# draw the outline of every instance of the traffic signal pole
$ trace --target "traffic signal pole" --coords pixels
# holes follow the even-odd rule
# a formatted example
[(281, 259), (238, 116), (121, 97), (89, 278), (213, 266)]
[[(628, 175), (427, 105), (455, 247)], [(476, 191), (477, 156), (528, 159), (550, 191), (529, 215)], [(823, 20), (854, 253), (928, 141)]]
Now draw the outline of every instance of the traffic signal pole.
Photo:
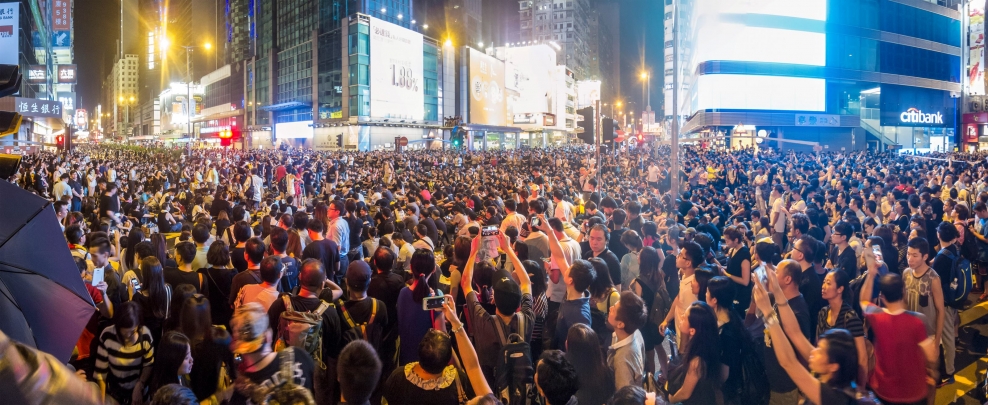
[(672, 102), (673, 106), (672, 113), (671, 136), (670, 142), (671, 146), (670, 185), (670, 189), (673, 193), (673, 203), (679, 194), (679, 159), (678, 155), (679, 149), (679, 109), (678, 98), (679, 82), (678, 59), (678, 21), (680, 17), (678, 14), (678, 0), (673, 0), (673, 25), (672, 29), (673, 43), (672, 47), (673, 59), (672, 63), (673, 77)]

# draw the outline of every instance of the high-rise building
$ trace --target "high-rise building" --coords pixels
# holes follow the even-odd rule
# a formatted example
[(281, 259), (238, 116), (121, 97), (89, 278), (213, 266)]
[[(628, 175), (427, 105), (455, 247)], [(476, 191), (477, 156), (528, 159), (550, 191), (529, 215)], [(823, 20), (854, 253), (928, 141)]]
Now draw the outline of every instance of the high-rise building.
[(589, 79), (602, 81), (601, 96), (602, 102), (610, 103), (615, 101), (619, 98), (621, 86), (620, 65), (621, 56), (620, 49), (620, 28), (619, 19), (620, 7), (617, 1), (594, 1), (588, 22), (590, 28), (589, 45)]
[(589, 22), (591, 8), (589, 0), (519, 0), (520, 40), (522, 44), (537, 43), (555, 43), (560, 49), (560, 63), (565, 65), (573, 71), (578, 81), (590, 78), (590, 38), (591, 32)]
[(104, 111), (110, 115), (103, 119), (103, 127), (107, 135), (111, 134), (118, 138), (125, 138), (131, 136), (134, 125), (139, 123), (139, 114), (139, 56), (135, 54), (127, 54), (122, 58), (117, 60), (114, 64), (110, 74), (106, 77), (103, 83), (103, 95), (102, 104)]
[(518, 5), (517, 1), (511, 0), (489, 0), (483, 2), (482, 24), (484, 41), (492, 43), (496, 46), (500, 47), (519, 42), (521, 38), (519, 30), (520, 22), (520, 15), (518, 11)]
[[(678, 96), (679, 111), (673, 112), (669, 101), (666, 114), (680, 118), (683, 137), (721, 134), (730, 138), (724, 146), (745, 147), (756, 145), (802, 150), (886, 150), (889, 145), (917, 151), (952, 150), (956, 141), (958, 111), (964, 73), (961, 62), (962, 47), (961, 14), (954, 1), (832, 0), (791, 0), (783, 2), (740, 2), (728, 0), (667, 0), (667, 25), (677, 5), (677, 71), (682, 89)], [(671, 48), (668, 61), (673, 61)]]
[(486, 33), (487, 21), (482, 18), (489, 3), (498, 3), (499, 1), (464, 0), (414, 0), (414, 15), (419, 24), (423, 34), (444, 40), (450, 37), (457, 45), (468, 44), (478, 46), (482, 43), (487, 45), (494, 40)]
[[(119, 59), (125, 55), (132, 54), (137, 55), (142, 44), (142, 31), (140, 21), (140, 4), (139, 0), (120, 0), (119, 8), (120, 12), (120, 19), (119, 23), (120, 33), (120, 37), (118, 40), (115, 58)], [(66, 2), (71, 0), (62, 0)]]

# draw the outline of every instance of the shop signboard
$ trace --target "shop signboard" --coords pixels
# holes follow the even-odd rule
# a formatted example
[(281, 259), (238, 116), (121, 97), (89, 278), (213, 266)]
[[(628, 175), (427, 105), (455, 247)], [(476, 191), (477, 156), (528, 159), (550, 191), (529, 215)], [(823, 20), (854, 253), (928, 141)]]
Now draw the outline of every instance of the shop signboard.
[(24, 116), (58, 118), (62, 118), (62, 104), (58, 101), (16, 97), (14, 99), (15, 112)]
[(840, 126), (840, 120), (838, 115), (816, 114), (795, 114), (795, 126), (812, 126), (835, 127)]
[(43, 84), (47, 83), (47, 67), (44, 65), (30, 65), (27, 71), (27, 75), (24, 77), (28, 83), (33, 84)]
[(18, 65), (18, 57), (20, 52), (18, 36), (19, 28), (19, 14), (20, 2), (10, 2), (8, 3), (0, 3), (0, 64), (14, 65)]
[(70, 65), (57, 65), (56, 72), (57, 70), (57, 82), (61, 84), (75, 84), (77, 79), (77, 65), (72, 64)]
[(52, 3), (52, 31), (67, 31), (71, 30), (71, 0), (54, 0)]
[(942, 127), (951, 128), (955, 126), (954, 101), (950, 96), (949, 92), (945, 91), (904, 86), (882, 84), (880, 106), (881, 116), (880, 125), (894, 127)]

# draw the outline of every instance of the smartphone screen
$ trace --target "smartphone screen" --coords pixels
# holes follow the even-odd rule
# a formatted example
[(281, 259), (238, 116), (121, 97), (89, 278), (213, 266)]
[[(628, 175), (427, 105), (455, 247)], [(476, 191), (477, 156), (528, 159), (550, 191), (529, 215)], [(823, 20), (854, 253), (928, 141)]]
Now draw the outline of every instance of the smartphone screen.
[(423, 310), (441, 310), (444, 305), (446, 296), (435, 296), (433, 297), (426, 297), (423, 301)]

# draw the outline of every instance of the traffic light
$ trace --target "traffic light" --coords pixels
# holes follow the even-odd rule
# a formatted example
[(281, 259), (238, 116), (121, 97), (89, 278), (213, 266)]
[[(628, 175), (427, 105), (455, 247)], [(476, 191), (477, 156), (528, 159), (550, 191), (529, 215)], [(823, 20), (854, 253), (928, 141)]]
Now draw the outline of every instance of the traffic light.
[(637, 143), (640, 145), (644, 143), (644, 137), (642, 132), (638, 132), (637, 135)]
[(454, 149), (458, 149), (462, 147), (464, 143), (463, 140), (463, 136), (462, 132), (458, 127), (454, 127), (451, 131), (451, 135), (450, 139), (451, 147)]
[(596, 118), (593, 107), (585, 107), (585, 108), (577, 110), (578, 118), (577, 137), (586, 143), (591, 145), (595, 144), (595, 124)]
[(342, 148), (343, 146), (342, 134), (338, 134), (340, 135), (336, 135), (336, 145), (338, 148)]
[(57, 135), (55, 141), (56, 139), (56, 145), (59, 150), (64, 150), (65, 148), (65, 142), (64, 144), (65, 139), (63, 135)]
[(233, 135), (232, 131), (229, 129), (226, 129), (219, 131), (218, 136), (221, 142), (221, 146), (230, 146)]
[(601, 124), (602, 129), (601, 138), (602, 143), (614, 142), (615, 136), (615, 121), (611, 118), (603, 118)]

